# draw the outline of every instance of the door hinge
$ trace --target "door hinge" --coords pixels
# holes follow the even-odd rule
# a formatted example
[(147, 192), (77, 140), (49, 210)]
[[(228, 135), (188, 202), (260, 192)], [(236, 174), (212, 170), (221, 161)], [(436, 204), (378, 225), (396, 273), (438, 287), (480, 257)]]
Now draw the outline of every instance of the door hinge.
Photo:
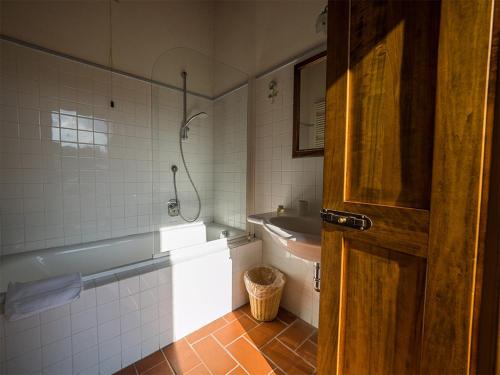
[(322, 209), (320, 212), (321, 217), (324, 222), (332, 224), (359, 230), (368, 230), (372, 226), (372, 222), (370, 218), (365, 215), (347, 212), (326, 209)]

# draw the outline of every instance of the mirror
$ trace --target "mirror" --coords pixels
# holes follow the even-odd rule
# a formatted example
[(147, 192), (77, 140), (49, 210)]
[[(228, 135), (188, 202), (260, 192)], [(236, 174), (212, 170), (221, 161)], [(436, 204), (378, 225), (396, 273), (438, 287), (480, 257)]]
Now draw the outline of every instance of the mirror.
[(294, 70), (294, 100), (293, 104), (294, 108), (293, 129), (293, 147), (292, 158), (311, 156), (322, 156), (324, 151), (325, 109), (326, 83), (326, 50), (295, 65)]

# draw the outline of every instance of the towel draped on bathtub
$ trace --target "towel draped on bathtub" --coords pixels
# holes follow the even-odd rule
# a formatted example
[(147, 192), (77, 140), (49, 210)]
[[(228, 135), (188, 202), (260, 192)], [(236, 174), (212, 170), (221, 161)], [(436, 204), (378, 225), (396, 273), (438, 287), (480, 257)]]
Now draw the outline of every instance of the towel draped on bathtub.
[(18, 320), (71, 302), (80, 297), (83, 285), (82, 278), (80, 273), (74, 273), (30, 282), (10, 282), (7, 289), (5, 301), (4, 314), (6, 319), (10, 321)]

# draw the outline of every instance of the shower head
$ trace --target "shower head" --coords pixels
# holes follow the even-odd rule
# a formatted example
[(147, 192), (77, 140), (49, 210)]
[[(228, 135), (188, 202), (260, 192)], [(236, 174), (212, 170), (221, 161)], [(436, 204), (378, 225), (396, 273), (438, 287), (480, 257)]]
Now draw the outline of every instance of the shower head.
[(208, 114), (205, 112), (200, 112), (192, 116), (188, 119), (186, 120), (185, 124), (183, 124), (182, 128), (188, 127), (189, 123), (193, 121), (194, 119), (199, 118), (208, 118)]

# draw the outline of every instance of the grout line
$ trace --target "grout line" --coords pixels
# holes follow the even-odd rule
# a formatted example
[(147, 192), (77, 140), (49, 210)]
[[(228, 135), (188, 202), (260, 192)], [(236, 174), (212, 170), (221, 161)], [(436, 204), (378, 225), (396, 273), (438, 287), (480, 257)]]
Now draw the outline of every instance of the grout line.
[[(195, 341), (192, 342), (191, 345), (197, 344), (199, 342), (209, 336), (213, 333), (217, 331), (226, 327), (229, 323), (223, 319), (226, 322), (225, 325), (222, 326), (217, 329), (212, 331), (213, 332), (208, 333), (207, 335), (200, 338)], [(189, 340), (187, 340), (187, 335), (185, 340), (189, 342)], [(215, 320), (212, 322), (207, 324), (210, 324), (214, 322)], [(205, 327), (201, 327), (200, 329), (204, 328)], [(198, 330), (194, 332), (192, 333), (194, 333), (198, 331)]]
[[(278, 338), (281, 334), (289, 329), (299, 318), (297, 317), (289, 324), (279, 318), (275, 319), (286, 326), (259, 348), (248, 336), (248, 332), (266, 323), (257, 321), (243, 310), (237, 309), (243, 314), (239, 317), (244, 316), (249, 318), (257, 324), (249, 330), (244, 329), (244, 332), (225, 346), (217, 339), (214, 334), (238, 319), (238, 317), (229, 322), (226, 318), (222, 317), (226, 324), (203, 337), (192, 343), (189, 342), (186, 337), (185, 337), (177, 341), (185, 340), (188, 346), (194, 353), (201, 363), (189, 370), (188, 374), (197, 368), (202, 366), (211, 374), (213, 374), (206, 364), (195, 349), (194, 345), (210, 336), (223, 350), (228, 355), (234, 360), (237, 365), (226, 373), (228, 374), (239, 367), (247, 374), (249, 374), (245, 367), (239, 362), (227, 348), (238, 340), (243, 339), (255, 349), (273, 368), (268, 374), (269, 375), (276, 369), (285, 373), (287, 373), (279, 366), (267, 355), (262, 350), (272, 342), (275, 340), (293, 353), (297, 357), (303, 360), (304, 363), (312, 367), (315, 372), (317, 367), (301, 357), (296, 351), (291, 349), (291, 348)], [(309, 341), (317, 347), (317, 344), (310, 340), (315, 333), (314, 329), (299, 345), (297, 349), (301, 347), (306, 341)], [(176, 375), (176, 373), (165, 354), (163, 350), (165, 348), (161, 348), (160, 351), (172, 372)], [(132, 365), (137, 375), (139, 374), (134, 362)], [(156, 364), (153, 368), (160, 364)]]
[[(316, 333), (313, 331), (310, 336), (303, 341), (297, 348), (294, 352), (297, 355), (304, 360), (304, 361), (312, 366), (315, 371), (317, 366), (316, 364), (312, 364), (309, 360), (302, 356), (297, 352), (302, 346), (303, 345), (308, 341), (317, 347), (317, 345), (309, 339)], [(280, 341), (281, 343), (281, 340)]]
[[(225, 352), (237, 363), (237, 366), (229, 371), (228, 373), (234, 370), (238, 366), (242, 368), (245, 373), (249, 374), (247, 370), (244, 367), (232, 354), (228, 349), (227, 351), (227, 347), (223, 346), (220, 342), (215, 336), (211, 335), (218, 345), (220, 345)], [(227, 346), (231, 345), (231, 343), (227, 345)]]
[(163, 356), (169, 367), (174, 374), (175, 374), (175, 371), (170, 363), (168, 359), (163, 351), (163, 348), (160, 348), (159, 350)]
[[(189, 342), (185, 337), (180, 340), (184, 340), (196, 356), (199, 359), (200, 363), (204, 365), (208, 371), (209, 373), (213, 375), (212, 371), (208, 367), (195, 349)], [(199, 366), (194, 366), (193, 368), (188, 371), (190, 371)]]
[(184, 374), (187, 375), (192, 374), (194, 370), (199, 368), (202, 367), (206, 369), (210, 374), (212, 374), (209, 369), (204, 362), (201, 362), (201, 363), (197, 365), (191, 369), (187, 372)]
[[(242, 338), (246, 340), (246, 341), (250, 343), (250, 345), (251, 345), (258, 350), (261, 355), (269, 362), (281, 371), (286, 374), (286, 372), (282, 369), (268, 356), (261, 350), (258, 348), (251, 342), (244, 337)], [(269, 341), (269, 342), (262, 346), (262, 348), (263, 348), (269, 344), (272, 340)], [(272, 370), (270, 372), (274, 370), (272, 368)]]
[(225, 374), (229, 374), (237, 368), (241, 366), (240, 365), (237, 361), (235, 361), (236, 365)]
[(299, 345), (298, 345), (296, 350), (297, 350), (307, 341), (313, 336), (315, 332), (314, 333), (314, 329), (312, 333), (311, 331), (311, 334), (306, 337), (303, 341), (301, 341)]
[[(276, 340), (288, 349), (296, 356), (298, 357), (307, 364), (309, 364), (309, 362), (305, 360), (294, 350), (292, 349), (282, 341), (278, 338), (276, 338)], [(316, 371), (316, 366), (312, 366), (314, 371), (315, 369)]]
[[(149, 368), (144, 372), (148, 372), (153, 369), (159, 366), (163, 363), (163, 362), (164, 361), (160, 362), (150, 368)], [(167, 363), (168, 365), (168, 361), (166, 361)], [(152, 354), (154, 354), (153, 352)]]

